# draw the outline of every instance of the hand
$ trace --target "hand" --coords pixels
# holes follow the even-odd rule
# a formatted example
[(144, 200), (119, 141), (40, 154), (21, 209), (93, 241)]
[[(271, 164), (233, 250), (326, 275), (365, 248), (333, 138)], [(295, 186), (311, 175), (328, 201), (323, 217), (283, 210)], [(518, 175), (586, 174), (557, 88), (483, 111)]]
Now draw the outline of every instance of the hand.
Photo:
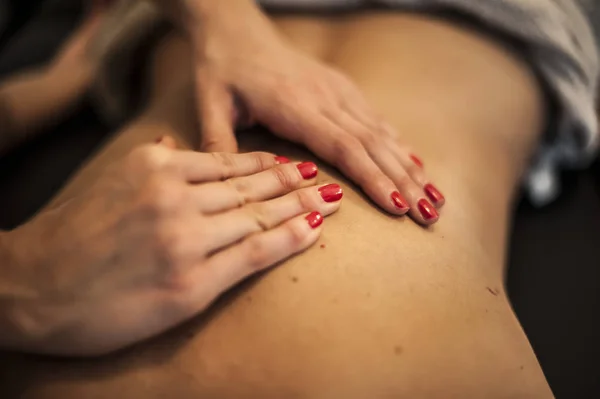
[(338, 185), (315, 188), (316, 165), (310, 163), (277, 165), (275, 157), (264, 152), (239, 155), (199, 153), (172, 149), (172, 140), (168, 139), (161, 144), (140, 147), (105, 172), (88, 192), (40, 216), (17, 235), (27, 247), (22, 248), (20, 259), (29, 258), (38, 246), (42, 248), (33, 261), (27, 261), (30, 278), (19, 292), (25, 293), (14, 301), (13, 320), (25, 320), (27, 336), (36, 338), (20, 344), (21, 349), (49, 354), (81, 356), (105, 354), (157, 334), (203, 311), (223, 292), (240, 281), (314, 244), (321, 232), (322, 215), (329, 215), (339, 208), (342, 192)]
[[(274, 134), (305, 146), (318, 156), (335, 166), (358, 185), (380, 206), (391, 213), (401, 215), (409, 212), (414, 219), (423, 224), (431, 224), (439, 220), (436, 208), (444, 205), (445, 199), (429, 181), (423, 170), (421, 161), (405, 147), (398, 144), (396, 132), (379, 117), (368, 105), (357, 87), (341, 73), (297, 51), (282, 40), (266, 18), (257, 11), (244, 10), (242, 17), (236, 19), (234, 10), (229, 10), (226, 19), (213, 15), (191, 30), (196, 56), (197, 91), (201, 106), (200, 119), (203, 130), (202, 145), (205, 150), (236, 151), (236, 140), (234, 134), (235, 121), (244, 122), (254, 120), (268, 127)], [(247, 114), (239, 121), (240, 107), (236, 107), (236, 97), (242, 100)]]
[(65, 83), (72, 82), (78, 82), (83, 91), (90, 85), (95, 75), (97, 67), (96, 63), (88, 54), (88, 48), (107, 14), (110, 5), (106, 1), (98, 0), (93, 0), (82, 22), (64, 43), (51, 62), (49, 70), (51, 76), (56, 80), (62, 82), (63, 88)]

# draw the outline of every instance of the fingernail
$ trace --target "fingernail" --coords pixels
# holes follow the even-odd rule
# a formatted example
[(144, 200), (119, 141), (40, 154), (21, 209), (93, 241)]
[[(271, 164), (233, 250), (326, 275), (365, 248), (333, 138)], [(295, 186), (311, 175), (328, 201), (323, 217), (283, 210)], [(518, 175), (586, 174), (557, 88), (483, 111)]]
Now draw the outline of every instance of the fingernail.
[(393, 202), (396, 207), (402, 210), (406, 210), (410, 208), (410, 206), (403, 196), (398, 192), (396, 191), (391, 194), (391, 198)]
[(421, 159), (415, 155), (411, 153), (410, 158), (415, 164), (421, 168), (423, 168), (423, 163)]
[(330, 184), (319, 188), (319, 192), (321, 196), (325, 202), (330, 203), (337, 202), (341, 200), (343, 196), (343, 191), (341, 187), (337, 184)]
[(312, 212), (305, 218), (308, 222), (309, 226), (314, 229), (318, 228), (323, 222), (323, 216), (318, 212)]
[(436, 204), (442, 203), (445, 199), (445, 198), (439, 191), (436, 187), (431, 184), (427, 184), (426, 186), (425, 184), (424, 190), (426, 194), (433, 203)]
[(276, 163), (279, 164), (286, 164), (291, 162), (287, 157), (281, 156), (276, 156), (275, 159)]
[(435, 219), (439, 217), (438, 213), (431, 203), (425, 199), (421, 199), (418, 203), (418, 207), (419, 211), (425, 220), (428, 221)]
[(157, 138), (156, 137), (155, 142), (156, 144), (160, 144), (164, 139), (164, 136), (161, 136)]
[(311, 162), (303, 162), (296, 166), (305, 180), (309, 180), (314, 178), (318, 175), (318, 170), (317, 165)]

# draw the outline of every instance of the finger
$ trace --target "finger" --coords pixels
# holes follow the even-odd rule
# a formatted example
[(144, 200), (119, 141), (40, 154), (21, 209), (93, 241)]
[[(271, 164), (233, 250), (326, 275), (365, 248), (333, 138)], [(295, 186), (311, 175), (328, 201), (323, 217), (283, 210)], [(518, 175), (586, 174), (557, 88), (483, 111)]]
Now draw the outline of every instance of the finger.
[(283, 164), (253, 175), (229, 179), (223, 182), (207, 183), (196, 187), (193, 194), (201, 212), (208, 214), (220, 212), (242, 206), (248, 203), (263, 201), (286, 194), (294, 190), (316, 184), (317, 166), (310, 161), (298, 164)]
[(252, 175), (273, 167), (281, 163), (289, 162), (286, 158), (263, 152), (257, 152), (241, 154), (219, 153), (203, 153), (192, 151), (174, 151), (168, 161), (167, 168), (171, 169), (182, 178), (191, 183), (212, 182), (210, 181), (224, 180), (235, 177)]
[[(439, 218), (438, 213), (425, 196), (423, 185), (418, 184), (409, 173), (403, 164), (397, 156), (394, 148), (398, 146), (394, 141), (390, 140), (388, 133), (381, 127), (374, 131), (365, 126), (348, 114), (344, 112), (338, 112), (330, 118), (336, 118), (336, 121), (343, 129), (359, 139), (366, 149), (370, 156), (384, 173), (392, 180), (400, 195), (403, 199), (407, 201), (410, 208), (409, 215), (419, 223), (426, 225), (435, 223)], [(420, 171), (413, 170), (413, 174)], [(414, 164), (408, 165), (415, 168)]]
[(196, 279), (199, 283), (197, 289), (191, 293), (190, 302), (203, 305), (211, 301), (223, 292), (249, 276), (257, 273), (287, 258), (308, 248), (316, 242), (322, 231), (322, 216), (316, 212), (306, 215), (301, 215), (290, 220), (274, 229), (247, 237), (244, 241), (210, 257), (207, 262), (196, 270)]
[[(401, 146), (392, 137), (397, 136), (393, 131), (389, 136), (390, 138), (387, 146), (394, 154), (396, 158), (402, 165), (409, 175), (418, 186), (422, 188), (427, 197), (436, 208), (441, 208), (445, 203), (445, 197), (431, 181), (425, 172), (421, 158), (414, 154), (412, 150), (406, 147)], [(394, 128), (384, 123), (381, 128), (388, 130)]]
[(201, 139), (201, 149), (205, 152), (237, 152), (237, 141), (235, 136), (232, 118), (234, 111), (233, 97), (227, 87), (223, 84), (205, 68), (200, 68), (196, 75), (197, 93), (200, 110), (199, 114), (202, 134)]
[(313, 211), (319, 211), (322, 215), (327, 216), (338, 210), (341, 203), (343, 192), (340, 186), (336, 184), (332, 184), (319, 187), (312, 187), (298, 190), (281, 197), (267, 201), (249, 204), (243, 207), (206, 218), (208, 224), (212, 226), (210, 237), (203, 237), (203, 248), (210, 253), (226, 247), (238, 241), (251, 234), (272, 229), (288, 220), (301, 214)]
[(364, 146), (359, 140), (348, 133), (324, 115), (316, 113), (306, 113), (299, 125), (307, 131), (313, 132), (308, 139), (304, 139), (303, 144), (319, 157), (334, 165), (346, 176), (360, 186), (367, 195), (377, 204), (390, 213), (398, 215), (402, 215), (408, 212), (409, 207), (398, 192), (394, 183), (376, 164), (367, 152)]

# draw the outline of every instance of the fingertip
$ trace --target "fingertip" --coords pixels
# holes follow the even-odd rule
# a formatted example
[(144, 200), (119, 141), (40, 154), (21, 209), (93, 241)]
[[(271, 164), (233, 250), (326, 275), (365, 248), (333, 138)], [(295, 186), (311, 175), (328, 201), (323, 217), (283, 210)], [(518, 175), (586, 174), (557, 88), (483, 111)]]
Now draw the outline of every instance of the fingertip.
[(415, 210), (416, 215), (414, 216), (419, 220), (421, 224), (429, 226), (438, 222), (439, 218), (439, 214), (436, 209), (428, 199), (422, 198), (417, 202), (417, 206)]
[(435, 207), (440, 208), (445, 204), (445, 197), (433, 184), (429, 183), (425, 185), (423, 189), (425, 193), (429, 199), (435, 206)]
[(404, 215), (410, 211), (410, 205), (408, 201), (398, 191), (394, 191), (390, 196), (390, 199), (394, 209), (394, 213), (400, 215)]
[(312, 230), (315, 230), (322, 226), (324, 219), (323, 215), (319, 212), (318, 211), (314, 211), (305, 216), (305, 219)]

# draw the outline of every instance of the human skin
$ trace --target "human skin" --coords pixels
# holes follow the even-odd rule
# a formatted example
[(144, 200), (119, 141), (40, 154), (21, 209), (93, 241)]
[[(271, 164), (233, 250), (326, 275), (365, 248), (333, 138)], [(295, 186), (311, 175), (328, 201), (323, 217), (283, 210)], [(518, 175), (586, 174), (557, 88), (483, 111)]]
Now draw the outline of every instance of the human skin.
[[(410, 220), (390, 216), (371, 204), (360, 191), (320, 160), (320, 180), (340, 182), (345, 191), (345, 205), (330, 220), (320, 243), (303, 254), (285, 262), (268, 273), (232, 291), (204, 315), (160, 337), (103, 359), (74, 362), (6, 355), (0, 366), (5, 393), (27, 398), (94, 397), (207, 397), (230, 398), (257, 397), (358, 398), (389, 397), (498, 398), (553, 397), (528, 341), (513, 312), (504, 289), (506, 240), (514, 195), (546, 121), (544, 94), (529, 66), (501, 41), (442, 18), (402, 13), (384, 14), (374, 12), (332, 17), (277, 16), (274, 20), (278, 28), (302, 51), (329, 63), (351, 77), (371, 103), (421, 155), (429, 175), (441, 184), (448, 200), (439, 223), (426, 229)], [(195, 146), (198, 141), (192, 99), (189, 43), (172, 35), (160, 44), (153, 60), (152, 93), (163, 100), (155, 103), (70, 182), (61, 196), (84, 189), (89, 179), (117, 156), (165, 131), (176, 136), (180, 145)], [(270, 151), (296, 160), (312, 158), (305, 150), (252, 130), (240, 135), (240, 149)]]

